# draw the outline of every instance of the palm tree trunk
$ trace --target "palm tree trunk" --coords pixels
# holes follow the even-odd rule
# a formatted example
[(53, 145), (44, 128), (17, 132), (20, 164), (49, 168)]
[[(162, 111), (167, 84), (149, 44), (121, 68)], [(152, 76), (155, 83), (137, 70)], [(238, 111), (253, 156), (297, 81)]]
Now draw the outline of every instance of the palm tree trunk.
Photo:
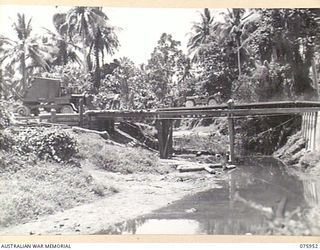
[(237, 58), (238, 68), (239, 76), (238, 74), (238, 78), (239, 80), (242, 74), (241, 69), (241, 60), (240, 55), (241, 57), (240, 52), (240, 43), (237, 38)]
[(82, 46), (83, 58), (84, 56), (83, 62), (84, 72), (87, 74), (89, 70), (88, 71), (87, 56), (86, 46), (85, 39), (85, 33), (86, 32), (82, 31)]
[(312, 61), (312, 70), (313, 80), (314, 86), (316, 90), (318, 96), (319, 98), (319, 90), (318, 77), (316, 67), (316, 62), (314, 58)]
[(2, 68), (1, 70), (0, 68), (0, 99), (5, 96), (3, 85)]
[(22, 53), (21, 61), (21, 65), (22, 81), (22, 92), (24, 93), (26, 91), (27, 87), (27, 73), (26, 71), (25, 52)]
[(96, 63), (95, 70), (94, 88), (96, 93), (99, 91), (101, 78), (100, 70), (99, 55), (99, 51), (97, 46), (95, 46), (94, 51), (95, 55), (95, 59)]

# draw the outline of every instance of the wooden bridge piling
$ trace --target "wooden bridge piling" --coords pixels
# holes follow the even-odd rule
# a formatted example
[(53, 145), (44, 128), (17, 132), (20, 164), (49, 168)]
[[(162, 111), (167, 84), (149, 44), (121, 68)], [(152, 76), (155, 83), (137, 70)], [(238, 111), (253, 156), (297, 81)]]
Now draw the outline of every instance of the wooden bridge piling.
[(318, 123), (317, 125), (318, 117), (318, 112), (315, 112), (314, 115), (313, 130), (312, 139), (313, 137), (312, 150), (316, 150), (316, 145), (317, 141), (316, 139), (317, 133), (317, 129), (318, 125), (317, 127)]
[(82, 127), (84, 126), (84, 100), (81, 98), (79, 101), (79, 126)]
[[(234, 163), (235, 161), (235, 152), (234, 145), (235, 141), (234, 120), (232, 112), (230, 112), (229, 112), (227, 117), (228, 121), (229, 139), (229, 161), (230, 163)], [(228, 109), (231, 111), (234, 107), (234, 102), (233, 100), (229, 100), (228, 103)]]
[(167, 159), (172, 152), (173, 138), (173, 125), (172, 120), (166, 119), (162, 119), (164, 120), (158, 120), (156, 121), (158, 133), (158, 141), (160, 157), (162, 159)]
[(58, 121), (57, 120), (56, 110), (57, 109), (53, 108), (49, 111), (51, 112), (50, 122), (54, 123)]

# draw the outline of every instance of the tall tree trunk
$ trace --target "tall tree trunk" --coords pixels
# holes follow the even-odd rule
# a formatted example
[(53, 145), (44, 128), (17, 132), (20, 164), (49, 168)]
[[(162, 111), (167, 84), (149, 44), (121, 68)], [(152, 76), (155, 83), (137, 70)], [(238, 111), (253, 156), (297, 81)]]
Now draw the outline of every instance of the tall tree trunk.
[(125, 95), (126, 101), (125, 99), (126, 103), (126, 107), (128, 110), (129, 106), (129, 86), (127, 78), (125, 81), (126, 87), (126, 97)]
[(68, 54), (67, 45), (66, 44), (62, 44), (63, 48), (63, 65), (67, 65), (68, 61)]
[(21, 61), (21, 65), (22, 81), (22, 89), (24, 95), (25, 90), (26, 92), (27, 86), (27, 78), (26, 65), (25, 50), (22, 54)]
[(316, 67), (316, 62), (314, 58), (312, 61), (312, 66), (313, 80), (314, 86), (316, 90), (318, 97), (319, 95), (319, 88), (318, 77)]
[(99, 51), (97, 45), (96, 45), (94, 49), (95, 57), (95, 65), (96, 63), (95, 69), (94, 86), (95, 92), (98, 93), (100, 87), (101, 75), (100, 68), (99, 55)]
[(238, 71), (239, 73), (238, 78), (239, 80), (242, 74), (241, 69), (241, 60), (240, 49), (241, 51), (240, 46), (240, 42), (238, 38), (237, 41), (237, 57)]
[(5, 96), (3, 85), (2, 68), (1, 70), (0, 68), (0, 99)]
[(87, 58), (87, 53), (85, 39), (85, 33), (86, 32), (82, 31), (82, 45), (83, 59), (84, 57), (83, 62), (84, 71), (86, 74), (90, 71), (88, 69)]

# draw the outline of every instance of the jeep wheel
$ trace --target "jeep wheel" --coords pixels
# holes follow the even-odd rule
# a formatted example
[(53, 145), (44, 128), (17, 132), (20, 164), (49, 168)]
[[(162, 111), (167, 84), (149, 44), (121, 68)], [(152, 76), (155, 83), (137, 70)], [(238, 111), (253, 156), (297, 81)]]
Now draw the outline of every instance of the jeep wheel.
[(24, 106), (21, 106), (16, 109), (16, 113), (20, 115), (21, 116), (30, 116), (31, 111), (30, 110), (28, 107)]
[(69, 105), (65, 105), (61, 108), (60, 112), (63, 113), (74, 113), (74, 112), (73, 108)]
[(217, 105), (217, 101), (213, 98), (211, 98), (208, 100), (208, 104), (209, 106), (213, 105)]
[(192, 100), (188, 100), (185, 102), (185, 106), (188, 107), (194, 107), (195, 106), (195, 102)]

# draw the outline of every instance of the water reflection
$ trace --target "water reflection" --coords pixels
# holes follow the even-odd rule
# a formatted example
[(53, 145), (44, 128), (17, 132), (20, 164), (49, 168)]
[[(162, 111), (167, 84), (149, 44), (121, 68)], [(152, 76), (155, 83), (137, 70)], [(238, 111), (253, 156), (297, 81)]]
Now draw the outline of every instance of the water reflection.
[(166, 219), (150, 219), (146, 222), (148, 223), (143, 223), (134, 233), (130, 228), (126, 228), (129, 230), (124, 231), (123, 234), (176, 234), (199, 234), (202, 232), (198, 229), (200, 228), (200, 224), (198, 221), (194, 220), (190, 220), (184, 219), (185, 220), (178, 219), (174, 219), (170, 220)]
[(320, 206), (319, 196), (320, 190), (320, 181), (313, 179), (307, 178), (303, 178), (302, 182), (303, 182), (304, 195), (306, 200), (311, 207)]
[[(264, 158), (260, 158), (250, 159), (243, 165), (229, 173), (227, 180), (221, 182), (221, 188), (198, 193), (175, 202), (152, 213), (133, 220), (121, 223), (99, 233), (103, 234), (214, 234), (266, 234), (266, 230), (268, 221), (263, 211), (276, 211), (281, 201), (286, 200), (286, 211), (292, 211), (298, 207), (305, 208), (307, 204), (304, 197), (306, 197), (309, 204), (319, 203), (318, 195), (319, 187), (307, 181), (301, 181), (296, 177), (287, 173), (284, 166), (279, 162), (271, 158)], [(248, 201), (248, 203), (235, 199), (236, 194)]]

